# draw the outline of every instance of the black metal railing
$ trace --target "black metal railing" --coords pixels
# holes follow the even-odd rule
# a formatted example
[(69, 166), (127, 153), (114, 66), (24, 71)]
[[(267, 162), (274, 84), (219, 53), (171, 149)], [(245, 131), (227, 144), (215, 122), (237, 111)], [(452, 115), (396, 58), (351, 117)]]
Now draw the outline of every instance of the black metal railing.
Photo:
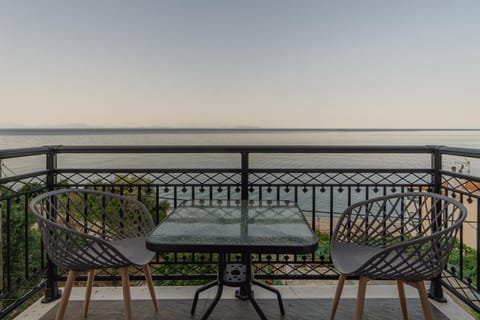
[[(42, 288), (46, 288), (46, 301), (58, 297), (57, 281), (65, 279), (64, 273), (49, 262), (39, 240), (38, 231), (27, 208), (28, 202), (38, 193), (63, 187), (92, 188), (130, 195), (146, 203), (157, 223), (181, 201), (189, 199), (225, 199), (292, 200), (298, 202), (320, 239), (319, 249), (313, 254), (299, 256), (295, 255), (262, 254), (252, 257), (256, 277), (262, 279), (333, 279), (338, 276), (331, 263), (328, 242), (339, 215), (352, 203), (378, 196), (413, 190), (425, 190), (447, 194), (466, 204), (469, 209), (469, 218), (460, 234), (452, 262), (441, 278), (432, 282), (431, 293), (437, 299), (442, 299), (442, 284), (474, 309), (480, 311), (479, 290), (480, 286), (478, 216), (480, 212), (480, 177), (446, 169), (459, 158), (480, 159), (480, 150), (454, 148), (435, 146), (49, 146), (45, 147), (0, 151), (0, 161), (11, 167), (20, 159), (41, 158), (40, 170), (25, 164), (21, 173), (0, 176), (0, 193), (3, 272), (1, 276), (1, 317), (14, 310)], [(155, 280), (169, 284), (215, 278), (217, 255), (187, 252), (158, 254), (151, 263)], [(193, 157), (195, 161), (176, 163), (168, 167), (162, 159), (168, 155), (175, 155), (177, 159)], [(204, 166), (209, 157), (216, 159), (224, 157), (228, 160), (217, 167)], [(291, 162), (265, 163), (262, 157), (274, 159), (284, 155)], [(308, 155), (315, 155), (300, 166), (284, 166)], [(98, 276), (99, 280), (117, 280), (117, 276), (104, 271)], [(475, 258), (473, 263), (467, 260), (472, 254)], [(322, 156), (330, 156), (327, 165)], [(350, 165), (338, 168), (339, 162)], [(240, 259), (235, 255), (230, 255), (231, 260)], [(140, 273), (132, 278), (143, 278)], [(473, 230), (464, 230), (467, 225)]]

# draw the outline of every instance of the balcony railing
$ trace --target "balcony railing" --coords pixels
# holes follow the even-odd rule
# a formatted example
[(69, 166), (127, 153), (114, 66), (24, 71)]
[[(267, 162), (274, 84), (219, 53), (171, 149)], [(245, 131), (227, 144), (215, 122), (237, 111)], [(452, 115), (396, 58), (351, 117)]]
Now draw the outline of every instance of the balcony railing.
[[(32, 216), (28, 211), (28, 203), (36, 195), (45, 191), (66, 187), (81, 188), (93, 188), (132, 196), (145, 203), (158, 223), (168, 211), (186, 199), (221, 199), (292, 200), (298, 202), (320, 239), (319, 249), (313, 254), (297, 256), (293, 255), (263, 254), (252, 257), (256, 277), (260, 279), (336, 279), (337, 273), (331, 265), (328, 241), (340, 213), (352, 203), (377, 196), (407, 191), (423, 190), (446, 194), (457, 199), (467, 206), (469, 213), (447, 268), (440, 279), (432, 281), (430, 293), (435, 298), (441, 300), (443, 296), (442, 285), (474, 309), (480, 312), (480, 294), (478, 216), (480, 212), (480, 177), (450, 168), (465, 161), (474, 163), (480, 156), (480, 150), (432, 146), (47, 146), (36, 148), (6, 150), (0, 151), (0, 161), (10, 169), (0, 177), (1, 232), (2, 240), (1, 308), (0, 317), (7, 315), (45, 287), (45, 301), (54, 300), (58, 296), (57, 281), (65, 280), (65, 273), (50, 263), (44, 251)], [(216, 278), (216, 255), (186, 252), (158, 254), (151, 263), (155, 280), (181, 282)], [(116, 275), (104, 272), (95, 278), (104, 281), (119, 280)], [(142, 279), (141, 272), (132, 278)], [(231, 260), (240, 259), (235, 255), (230, 255)]]

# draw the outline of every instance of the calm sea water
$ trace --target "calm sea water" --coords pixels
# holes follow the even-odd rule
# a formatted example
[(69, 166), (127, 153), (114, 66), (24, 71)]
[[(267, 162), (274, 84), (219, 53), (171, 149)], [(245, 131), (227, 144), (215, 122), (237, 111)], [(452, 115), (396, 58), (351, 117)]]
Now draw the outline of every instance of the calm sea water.
[(239, 130), (175, 129), (139, 129), (103, 129), (99, 130), (77, 129), (56, 129), (16, 130), (0, 129), (0, 149), (62, 144), (67, 145), (136, 145), (140, 144), (149, 145), (209, 145), (213, 144), (252, 145), (270, 144), (305, 145), (427, 145), (431, 144), (470, 147), (480, 147), (480, 130), (427, 130), (423, 131), (407, 130), (287, 130), (261, 130), (249, 129)]
[[(0, 130), (0, 150), (48, 145), (441, 145), (480, 148), (480, 130), (464, 131), (411, 131), (315, 130), (306, 131), (284, 130), (147, 130), (59, 130)], [(236, 168), (240, 166), (239, 156), (230, 154), (200, 155), (171, 154), (157, 155), (60, 155), (59, 166), (66, 168), (74, 167), (99, 168), (107, 167), (152, 168), (175, 168), (190, 167), (213, 168)], [(251, 155), (250, 166), (258, 168), (269, 167), (286, 168), (290, 167), (307, 168), (367, 168), (371, 167), (388, 168), (423, 168), (431, 166), (429, 155), (314, 155), (308, 154), (290, 155)], [(44, 157), (5, 160), (4, 175), (27, 172), (33, 169), (41, 169), (44, 165)], [(465, 173), (468, 169), (471, 174), (480, 174), (480, 165), (477, 160), (454, 157), (445, 157), (444, 167), (449, 168), (453, 166), (459, 168), (463, 165)]]

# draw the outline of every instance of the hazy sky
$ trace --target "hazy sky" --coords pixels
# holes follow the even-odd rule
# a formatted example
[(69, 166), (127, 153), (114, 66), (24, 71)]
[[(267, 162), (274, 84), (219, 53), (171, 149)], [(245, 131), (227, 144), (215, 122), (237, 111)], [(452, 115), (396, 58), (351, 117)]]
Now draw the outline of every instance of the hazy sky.
[(480, 128), (480, 0), (454, 0), (407, 0), (247, 1), (174, 0), (170, 1), (101, 1), (0, 0), (0, 127), (84, 125), (115, 127), (233, 127), (241, 126), (326, 128), (339, 127), (367, 128), (372, 127), (390, 128), (435, 127)]

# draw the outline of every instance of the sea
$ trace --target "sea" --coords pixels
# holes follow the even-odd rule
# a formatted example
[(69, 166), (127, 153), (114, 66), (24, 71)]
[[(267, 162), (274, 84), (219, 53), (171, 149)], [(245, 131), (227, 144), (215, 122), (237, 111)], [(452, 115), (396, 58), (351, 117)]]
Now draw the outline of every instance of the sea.
[[(268, 129), (245, 128), (239, 129), (200, 129), (186, 128), (174, 129), (122, 128), (107, 129), (101, 128), (79, 129), (0, 129), (0, 150), (34, 147), (49, 145), (213, 145), (340, 145), (410, 146), (439, 145), (472, 148), (480, 148), (480, 130), (466, 129), (447, 130), (435, 129), (407, 129), (403, 130), (377, 129)], [(67, 154), (59, 156), (58, 163), (59, 168), (219, 168), (240, 168), (239, 154), (162, 154), (158, 155), (142, 154), (108, 155), (110, 154), (90, 155)], [(429, 168), (431, 159), (428, 155), (396, 154), (392, 155), (300, 154), (251, 154), (250, 159), (250, 168)], [(3, 159), (2, 175), (7, 176), (44, 168), (44, 157)], [(480, 163), (477, 159), (457, 157), (444, 157), (444, 168), (480, 176)]]

